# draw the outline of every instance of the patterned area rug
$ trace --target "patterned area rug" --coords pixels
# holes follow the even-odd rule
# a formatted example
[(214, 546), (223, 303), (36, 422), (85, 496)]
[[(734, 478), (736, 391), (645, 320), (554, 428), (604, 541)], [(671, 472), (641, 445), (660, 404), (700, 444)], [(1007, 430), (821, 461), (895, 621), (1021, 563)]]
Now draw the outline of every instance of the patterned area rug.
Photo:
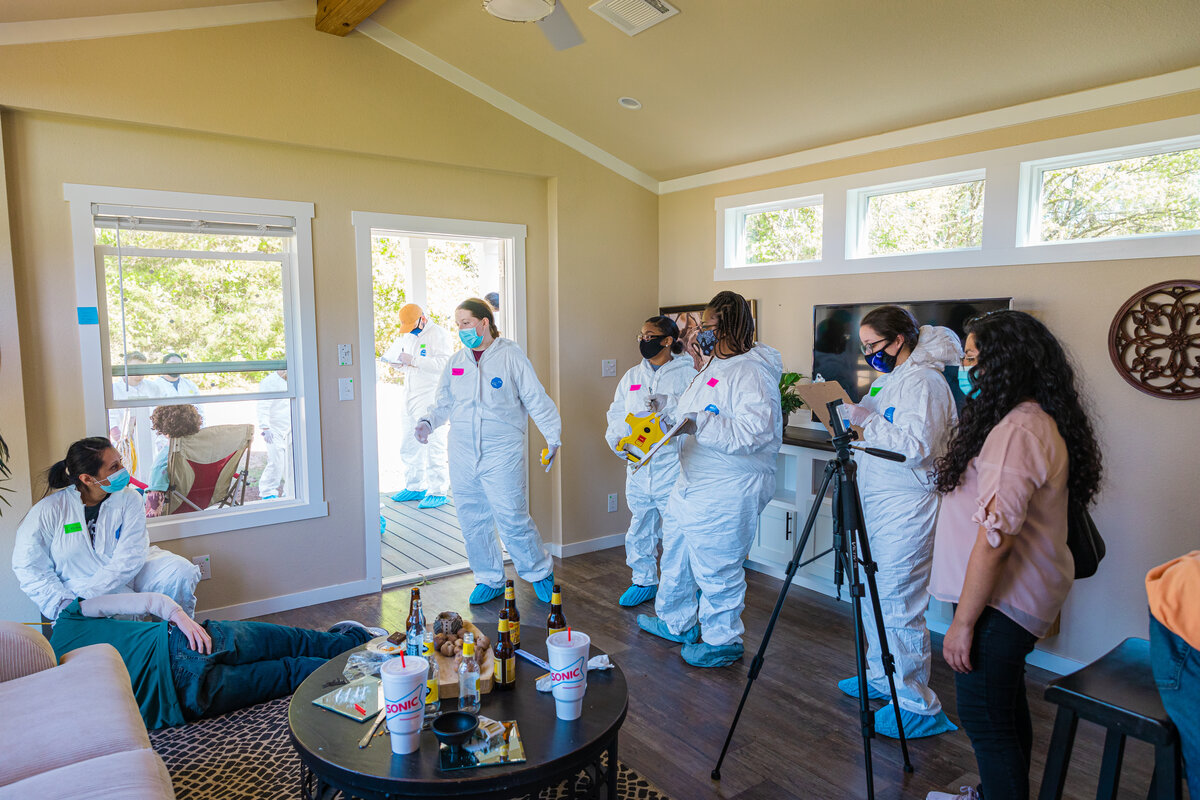
[[(178, 800), (294, 800), (299, 797), (299, 760), (288, 738), (286, 718), (289, 698), (282, 698), (219, 717), (150, 733), (151, 743), (169, 771)], [(668, 796), (622, 763), (619, 767), (618, 793), (621, 800), (671, 800)], [(560, 800), (569, 796), (565, 782), (561, 787), (542, 792), (538, 800)], [(577, 791), (583, 791), (590, 781), (585, 772), (577, 780)]]

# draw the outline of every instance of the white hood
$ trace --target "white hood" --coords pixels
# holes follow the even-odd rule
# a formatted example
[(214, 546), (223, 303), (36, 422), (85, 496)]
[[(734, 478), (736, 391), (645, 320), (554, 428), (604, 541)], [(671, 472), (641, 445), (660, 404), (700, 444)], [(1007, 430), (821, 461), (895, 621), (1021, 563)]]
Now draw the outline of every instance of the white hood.
[(928, 365), (940, 370), (947, 365), (958, 365), (963, 356), (962, 346), (956, 334), (948, 328), (937, 326), (922, 326), (919, 331), (918, 343), (906, 362), (914, 365)]

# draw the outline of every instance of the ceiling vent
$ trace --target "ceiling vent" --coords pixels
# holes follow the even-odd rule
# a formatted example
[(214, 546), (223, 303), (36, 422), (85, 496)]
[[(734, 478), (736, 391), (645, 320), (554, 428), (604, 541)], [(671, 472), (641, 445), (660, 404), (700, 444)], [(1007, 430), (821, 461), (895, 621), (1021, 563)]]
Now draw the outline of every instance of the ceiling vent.
[(588, 7), (592, 11), (630, 36), (634, 36), (660, 22), (679, 13), (678, 9), (661, 0), (600, 0)]

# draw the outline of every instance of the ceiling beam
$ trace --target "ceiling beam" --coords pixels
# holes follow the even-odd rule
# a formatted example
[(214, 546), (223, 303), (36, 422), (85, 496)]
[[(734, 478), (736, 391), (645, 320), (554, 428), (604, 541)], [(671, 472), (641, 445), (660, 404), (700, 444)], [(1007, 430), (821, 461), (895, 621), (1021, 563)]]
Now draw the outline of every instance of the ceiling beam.
[(319, 31), (339, 36), (345, 36), (354, 30), (363, 21), (378, 9), (387, 0), (318, 0), (315, 28)]

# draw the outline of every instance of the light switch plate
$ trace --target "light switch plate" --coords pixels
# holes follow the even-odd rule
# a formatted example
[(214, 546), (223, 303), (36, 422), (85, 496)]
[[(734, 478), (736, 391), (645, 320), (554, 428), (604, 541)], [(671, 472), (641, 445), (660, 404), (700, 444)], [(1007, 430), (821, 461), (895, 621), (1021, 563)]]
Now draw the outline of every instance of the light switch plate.
[(339, 366), (353, 366), (352, 346), (351, 344), (338, 344), (338, 352)]
[(349, 401), (354, 400), (354, 378), (338, 378), (339, 401)]
[(604, 359), (602, 362), (602, 370), (601, 377), (616, 377), (616, 359)]
[(190, 560), (200, 568), (201, 574), (200, 580), (206, 580), (211, 578), (211, 560), (210, 555), (195, 556)]
[(615, 492), (607, 495), (607, 512), (616, 512), (618, 508), (618, 496)]

